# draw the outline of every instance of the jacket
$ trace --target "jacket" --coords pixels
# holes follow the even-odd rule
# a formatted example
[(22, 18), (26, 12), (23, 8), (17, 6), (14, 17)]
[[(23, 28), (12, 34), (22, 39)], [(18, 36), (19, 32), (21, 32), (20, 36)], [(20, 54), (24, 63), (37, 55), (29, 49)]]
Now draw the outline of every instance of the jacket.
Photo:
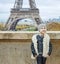
[[(52, 50), (52, 45), (50, 40), (49, 39), (49, 43), (47, 55), (44, 55), (46, 54), (42, 51), (44, 51), (43, 48), (44, 44), (43, 46), (43, 41), (44, 37), (41, 37), (38, 33), (36, 36), (35, 34), (32, 38), (31, 49), (31, 51), (33, 56), (35, 57), (35, 55), (39, 55), (40, 54), (45, 57), (47, 57), (49, 55), (50, 57)], [(36, 49), (37, 47), (37, 51)], [(47, 37), (48, 37), (48, 36), (47, 35)], [(37, 43), (34, 43), (35, 42)], [(37, 46), (34, 46), (35, 45)], [(43, 53), (44, 53), (44, 54), (43, 55)]]

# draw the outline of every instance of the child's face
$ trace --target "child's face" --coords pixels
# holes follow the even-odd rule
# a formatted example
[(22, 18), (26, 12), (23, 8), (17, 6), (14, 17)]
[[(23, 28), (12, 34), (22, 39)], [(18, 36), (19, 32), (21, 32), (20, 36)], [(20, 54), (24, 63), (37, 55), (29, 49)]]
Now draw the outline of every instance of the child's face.
[(42, 27), (40, 30), (41, 35), (42, 34), (45, 34), (46, 32), (46, 27)]

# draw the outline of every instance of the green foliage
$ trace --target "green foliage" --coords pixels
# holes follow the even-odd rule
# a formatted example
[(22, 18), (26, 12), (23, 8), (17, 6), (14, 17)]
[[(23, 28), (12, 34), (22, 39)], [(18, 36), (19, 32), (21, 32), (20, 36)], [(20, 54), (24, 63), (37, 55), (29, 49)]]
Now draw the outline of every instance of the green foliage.
[(3, 31), (4, 30), (4, 26), (1, 22), (0, 24), (0, 31)]
[(18, 26), (16, 26), (16, 30), (18, 31), (22, 30), (20, 31), (36, 31), (36, 27), (34, 26), (24, 25), (20, 26), (22, 25)]

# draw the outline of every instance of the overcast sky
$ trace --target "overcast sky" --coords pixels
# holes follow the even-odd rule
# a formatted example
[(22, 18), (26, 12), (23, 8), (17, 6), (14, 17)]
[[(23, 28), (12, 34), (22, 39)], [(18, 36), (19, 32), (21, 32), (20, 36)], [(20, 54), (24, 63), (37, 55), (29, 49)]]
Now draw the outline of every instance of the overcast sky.
[[(51, 18), (58, 18), (60, 15), (60, 0), (35, 0), (36, 2), (37, 9), (38, 7), (40, 12), (40, 18), (41, 16), (42, 20), (45, 20)], [(13, 8), (15, 0), (0, 0), (0, 21), (4, 21), (2, 20), (6, 21), (8, 18), (9, 17), (11, 8)], [(29, 5), (28, 0), (23, 0), (24, 2), (23, 8), (24, 7), (29, 7)]]

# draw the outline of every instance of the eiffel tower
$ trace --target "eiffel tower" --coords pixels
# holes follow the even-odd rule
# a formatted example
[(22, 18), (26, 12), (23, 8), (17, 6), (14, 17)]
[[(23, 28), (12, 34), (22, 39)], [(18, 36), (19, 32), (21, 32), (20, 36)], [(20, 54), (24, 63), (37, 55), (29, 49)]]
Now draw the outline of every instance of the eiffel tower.
[(27, 18), (31, 18), (36, 21), (36, 23), (37, 25), (41, 23), (41, 19), (39, 15), (39, 10), (40, 9), (36, 8), (36, 5), (35, 0), (29, 0), (29, 2), (30, 8), (24, 8), (22, 7), (23, 3), (23, 0), (15, 0), (15, 3), (13, 8), (11, 9), (10, 16), (7, 21), (5, 25), (5, 29), (8, 30), (15, 30), (15, 28), (17, 24), (19, 21), (20, 20)]

